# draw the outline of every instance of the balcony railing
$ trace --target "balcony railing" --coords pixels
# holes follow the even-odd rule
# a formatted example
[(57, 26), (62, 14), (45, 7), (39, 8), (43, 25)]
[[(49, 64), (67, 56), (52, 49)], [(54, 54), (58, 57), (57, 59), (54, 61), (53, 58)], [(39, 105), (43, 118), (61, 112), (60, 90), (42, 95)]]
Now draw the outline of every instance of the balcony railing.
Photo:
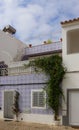
[[(7, 68), (0, 68), (0, 76), (7, 76), (16, 75), (20, 75), (29, 74), (36, 73), (35, 69), (37, 68), (31, 67), (26, 68), (24, 65), (24, 64), (28, 64), (30, 62), (28, 61), (19, 61), (17, 62), (11, 62)], [(39, 71), (40, 72), (41, 72), (40, 68)]]
[[(32, 67), (25, 68), (24, 64), (28, 64), (30, 62), (28, 61), (21, 61), (17, 62), (11, 62), (8, 67), (9, 68), (0, 68), (0, 76), (14, 75), (19, 75), (26, 74), (30, 74), (35, 72), (35, 69)], [(40, 71), (40, 70), (39, 69), (39, 71)]]
[(8, 71), (8, 75), (19, 75), (23, 74), (32, 73), (33, 71), (32, 67), (26, 68), (25, 69), (24, 64), (28, 64), (30, 62), (28, 61), (20, 61), (16, 62), (12, 62), (9, 64)]
[(23, 65), (23, 67), (20, 67), (8, 68), (8, 75), (15, 75), (28, 74), (33, 72), (33, 69), (30, 67), (26, 69)]
[(4, 68), (0, 69), (0, 76), (14, 75), (15, 75), (27, 74), (34, 73), (34, 69), (31, 67), (30, 67), (27, 69), (23, 67), (15, 67), (13, 68), (6, 68), (8, 69)]
[(25, 48), (25, 55), (36, 55), (40, 54), (44, 53), (42, 54), (47, 53), (51, 53), (56, 51), (60, 51), (62, 49), (62, 45), (60, 41), (57, 42), (49, 44), (44, 44), (36, 46), (30, 47), (31, 48), (27, 47), (29, 48)]

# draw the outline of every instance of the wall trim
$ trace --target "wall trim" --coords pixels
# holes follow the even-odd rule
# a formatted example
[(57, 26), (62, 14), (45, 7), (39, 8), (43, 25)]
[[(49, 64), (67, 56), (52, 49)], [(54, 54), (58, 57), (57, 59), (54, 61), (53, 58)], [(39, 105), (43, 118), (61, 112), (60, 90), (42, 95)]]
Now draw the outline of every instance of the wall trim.
[(79, 71), (67, 71), (69, 72), (65, 72), (68, 73), (79, 73)]
[(13, 86), (26, 85), (37, 85), (40, 84), (38, 85), (45, 84), (47, 83), (22, 83), (24, 84), (21, 83), (19, 84), (0, 84), (0, 86)]

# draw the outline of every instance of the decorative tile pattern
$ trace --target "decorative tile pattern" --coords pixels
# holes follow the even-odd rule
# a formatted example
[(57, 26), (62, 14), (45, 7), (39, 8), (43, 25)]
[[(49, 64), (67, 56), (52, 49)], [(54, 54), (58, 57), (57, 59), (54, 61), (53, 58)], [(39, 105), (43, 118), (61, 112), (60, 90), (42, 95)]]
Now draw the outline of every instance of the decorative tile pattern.
[(59, 42), (50, 44), (43, 44), (38, 46), (34, 46), (30, 48), (26, 48), (25, 51), (25, 55), (39, 54), (43, 53), (47, 53), (60, 50), (62, 49), (62, 45), (60, 41)]
[(44, 86), (47, 80), (47, 77), (45, 75), (41, 74), (31, 74), (27, 75), (15, 76), (10, 76), (0, 77), (0, 84), (5, 86), (0, 86), (0, 107), (2, 108), (3, 101), (2, 92), (5, 90), (15, 90), (19, 92), (20, 94), (20, 99), (19, 104), (21, 112), (30, 113), (45, 114), (52, 114), (52, 111), (47, 108), (45, 109), (38, 109), (32, 108), (31, 110), (31, 89), (40, 89), (44, 88)]
[(0, 84), (28, 84), (31, 83), (29, 84), (34, 83), (46, 83), (46, 82), (48, 78), (43, 74), (29, 74), (27, 75), (13, 76), (8, 76), (0, 77)]

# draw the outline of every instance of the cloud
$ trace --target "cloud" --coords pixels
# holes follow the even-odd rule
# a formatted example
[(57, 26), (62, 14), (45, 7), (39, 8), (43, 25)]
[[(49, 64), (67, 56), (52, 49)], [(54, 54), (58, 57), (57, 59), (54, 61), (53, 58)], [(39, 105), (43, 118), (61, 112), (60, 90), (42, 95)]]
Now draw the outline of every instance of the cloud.
[(61, 36), (60, 33), (61, 29), (60, 22), (61, 21), (73, 18), (78, 17), (79, 7), (79, 1), (77, 0), (68, 0), (70, 1), (61, 0), (57, 1), (59, 0), (4, 0), (2, 1), (0, 0), (0, 28), (3, 29), (3, 27), (9, 24), (16, 28), (17, 31), (15, 36), (19, 39), (26, 43), (26, 44), (31, 42), (33, 44), (38, 44), (42, 42), (44, 40), (50, 39), (54, 40), (58, 40)]

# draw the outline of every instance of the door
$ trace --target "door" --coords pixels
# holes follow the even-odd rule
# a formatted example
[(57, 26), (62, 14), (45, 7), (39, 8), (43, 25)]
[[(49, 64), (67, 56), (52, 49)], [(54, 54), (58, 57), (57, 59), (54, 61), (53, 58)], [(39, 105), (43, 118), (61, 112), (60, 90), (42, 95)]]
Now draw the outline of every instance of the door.
[(68, 117), (69, 115), (69, 125), (78, 126), (79, 126), (79, 90), (70, 90), (69, 93), (69, 99), (68, 97), (69, 103), (68, 104), (69, 112), (67, 113), (69, 113)]
[(13, 114), (12, 109), (13, 103), (14, 91), (4, 91), (4, 118), (13, 119)]

